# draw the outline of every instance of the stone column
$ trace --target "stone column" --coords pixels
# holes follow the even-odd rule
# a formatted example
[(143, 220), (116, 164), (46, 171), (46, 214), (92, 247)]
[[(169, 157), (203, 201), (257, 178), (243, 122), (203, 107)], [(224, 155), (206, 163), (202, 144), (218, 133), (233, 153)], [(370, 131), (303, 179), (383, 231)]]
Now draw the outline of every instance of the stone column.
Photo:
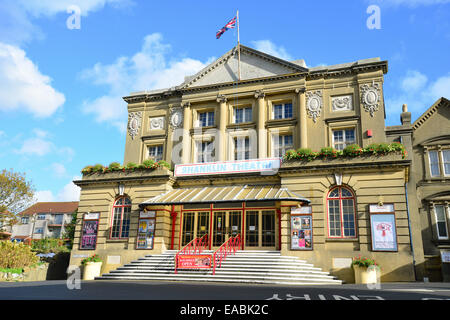
[(191, 155), (191, 144), (190, 129), (190, 125), (192, 122), (192, 113), (190, 105), (190, 102), (187, 102), (182, 105), (183, 109), (183, 134), (182, 147), (183, 145), (182, 154), (182, 162), (183, 164), (190, 163)]
[(217, 100), (219, 104), (219, 130), (218, 141), (215, 141), (216, 153), (216, 159), (220, 161), (227, 161), (227, 147), (226, 149), (227, 143), (226, 129), (227, 121), (227, 98), (223, 95), (218, 95)]
[(307, 148), (308, 145), (307, 140), (307, 118), (306, 105), (305, 92), (305, 88), (298, 88), (294, 91), (298, 94), (299, 108), (299, 119), (298, 123), (300, 131), (300, 147), (303, 148)]
[(266, 116), (265, 99), (265, 93), (259, 90), (255, 92), (255, 99), (257, 99), (257, 117), (258, 115), (257, 124), (258, 148), (258, 158), (267, 158), (268, 154), (267, 153), (267, 135), (265, 127)]

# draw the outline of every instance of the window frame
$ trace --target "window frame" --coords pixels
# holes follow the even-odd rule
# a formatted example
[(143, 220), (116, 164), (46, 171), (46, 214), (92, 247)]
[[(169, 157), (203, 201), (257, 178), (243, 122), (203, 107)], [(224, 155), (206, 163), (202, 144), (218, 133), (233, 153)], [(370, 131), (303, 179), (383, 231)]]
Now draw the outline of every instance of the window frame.
[[(197, 114), (198, 127), (201, 128), (210, 127), (215, 125), (215, 110), (205, 110), (201, 111), (198, 111)], [(202, 125), (201, 116), (201, 115), (205, 114), (206, 116), (206, 125)], [(212, 120), (211, 117), (211, 113), (212, 115)]]
[[(439, 151), (438, 149), (434, 149), (432, 150), (428, 150), (428, 156), (430, 177), (434, 178), (436, 177), (440, 177), (442, 174), (440, 166), (440, 158)], [(433, 174), (432, 165), (435, 164), (437, 164), (438, 173), (437, 174)], [(436, 162), (434, 162), (433, 164), (431, 155), (432, 153), (435, 154), (436, 154)]]
[[(109, 239), (112, 240), (122, 240), (129, 239), (130, 234), (131, 218), (131, 211), (132, 203), (131, 199), (127, 196), (120, 196), (115, 199), (112, 208), (111, 220), (110, 225), (110, 232)], [(118, 237), (113, 237), (115, 210), (117, 208), (121, 208), (120, 217), (120, 223), (118, 231)], [(125, 208), (129, 208), (128, 217), (128, 227), (127, 236), (123, 238), (123, 223), (124, 219), (123, 219), (125, 212)], [(127, 200), (129, 200), (129, 204), (125, 203), (121, 205), (116, 203), (121, 199)]]
[[(253, 122), (253, 107), (251, 106), (234, 106), (233, 109), (233, 123), (236, 124), (250, 123)], [(242, 110), (242, 121), (238, 122), (237, 121), (237, 110)], [(247, 119), (246, 116), (246, 110), (250, 110), (250, 119)]]
[[(236, 136), (234, 137), (233, 138), (233, 144), (232, 142), (233, 148), (233, 159), (234, 161), (249, 160), (251, 159), (251, 141), (250, 136)], [(238, 159), (236, 158), (239, 153), (237, 149), (237, 141), (239, 140), (243, 140), (244, 142), (244, 146), (243, 150), (244, 151), (240, 150), (239, 151), (244, 154), (244, 158), (242, 159)], [(248, 151), (247, 151), (246, 151), (245, 142), (248, 138)], [(246, 152), (248, 152), (248, 159), (245, 158), (245, 156)]]
[[(21, 224), (29, 224), (30, 220), (29, 217), (21, 217)], [(26, 222), (23, 221), (26, 220)]]
[[(339, 185), (337, 186), (331, 187), (326, 196), (327, 220), (327, 235), (328, 239), (346, 239), (353, 240), (358, 238), (357, 218), (357, 214), (356, 209), (357, 209), (356, 202), (356, 196), (352, 189), (346, 186)], [(344, 228), (343, 209), (342, 200), (349, 200), (349, 199), (353, 200), (353, 222), (354, 236), (345, 236)], [(330, 210), (329, 201), (332, 200), (339, 200), (339, 212), (340, 232), (340, 236), (330, 236), (330, 213), (329, 208)], [(352, 196), (350, 197), (342, 197), (342, 193), (341, 189), (344, 189), (350, 192)], [(340, 196), (336, 197), (330, 198), (330, 193), (339, 188), (338, 195)]]
[[(443, 150), (438, 150), (439, 154), (440, 152), (440, 160), (442, 164), (442, 173), (444, 177), (450, 177), (450, 169), (448, 173), (447, 174), (445, 165), (446, 163), (444, 157), (444, 152), (449, 152), (450, 155), (450, 149), (441, 149)], [(450, 160), (449, 162), (448, 161), (450, 167)]]
[[(356, 127), (348, 127), (346, 128), (339, 128), (331, 129), (332, 147), (337, 150), (343, 150), (349, 145), (353, 144), (357, 144), (356, 129)], [(342, 141), (343, 148), (341, 149), (336, 148), (335, 136), (334, 133), (339, 131), (342, 131), (343, 133), (343, 143)], [(349, 131), (347, 130), (352, 130), (353, 132), (353, 136), (354, 138), (353, 143), (348, 143), (346, 140), (346, 131)]]
[(155, 144), (153, 145), (148, 145), (147, 148), (147, 159), (150, 159), (154, 156), (151, 156), (150, 149), (153, 148), (161, 148), (161, 159), (158, 159), (155, 157), (152, 159), (157, 162), (163, 160), (164, 160), (164, 144)]
[[(272, 134), (272, 156), (275, 157), (282, 157), (286, 154), (287, 150), (295, 149), (294, 148), (294, 136), (291, 131), (287, 133), (279, 134), (278, 135), (274, 134)], [(288, 135), (292, 137), (291, 146), (290, 148), (286, 148), (285, 139)], [(283, 147), (281, 148), (280, 148), (279, 141), (280, 137), (282, 137), (283, 145), (282, 143)], [(280, 149), (284, 149), (284, 152), (280, 155), (279, 156), (277, 151), (281, 150)]]
[[(293, 119), (294, 115), (294, 110), (293, 103), (291, 100), (290, 102), (272, 103), (272, 120), (276, 120)], [(276, 118), (275, 115), (275, 110), (277, 106), (282, 106), (281, 111), (281, 118)], [(290, 117), (287, 117), (286, 114), (286, 105), (290, 105)]]
[[(436, 231), (437, 239), (440, 240), (448, 240), (450, 239), (449, 232), (449, 227), (448, 223), (449, 219), (448, 220), (449, 210), (450, 210), (448, 205), (444, 203), (433, 203), (432, 206), (436, 223)], [(439, 222), (437, 213), (436, 208), (436, 206), (440, 206), (443, 207), (444, 218), (444, 222), (443, 220), (445, 226), (446, 236), (440, 236), (439, 228), (438, 224)]]
[[(216, 157), (215, 152), (215, 142), (212, 140), (195, 140), (195, 163), (206, 163), (215, 162)], [(199, 157), (201, 156), (203, 160), (206, 158), (202, 155), (206, 152), (203, 149), (203, 144), (208, 144), (208, 146), (206, 146), (207, 149), (210, 144), (212, 148), (210, 157), (211, 157), (210, 161), (201, 161), (199, 161)], [(212, 155), (214, 152), (214, 156)], [(207, 153), (206, 156), (208, 155)]]

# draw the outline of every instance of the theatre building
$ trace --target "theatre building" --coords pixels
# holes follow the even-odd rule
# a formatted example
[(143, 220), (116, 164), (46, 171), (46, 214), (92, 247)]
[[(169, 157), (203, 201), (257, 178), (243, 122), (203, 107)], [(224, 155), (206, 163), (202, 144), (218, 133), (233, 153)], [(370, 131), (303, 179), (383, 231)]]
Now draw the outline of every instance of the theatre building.
[[(70, 265), (79, 265), (82, 259), (95, 253), (103, 258), (103, 274), (144, 256), (161, 254), (169, 250), (180, 250), (194, 239), (205, 237), (207, 249), (214, 251), (231, 238), (240, 236), (239, 250), (277, 251), (283, 256), (298, 257), (348, 283), (355, 282), (351, 262), (353, 257), (361, 256), (375, 259), (381, 267), (381, 281), (414, 281), (416, 277), (414, 249), (415, 235), (407, 205), (406, 185), (409, 178), (411, 161), (398, 145), (394, 149), (386, 135), (383, 90), (384, 75), (388, 70), (388, 62), (375, 58), (328, 66), (307, 67), (303, 60), (286, 61), (242, 45), (234, 48), (193, 76), (186, 77), (183, 83), (171, 88), (133, 93), (123, 98), (128, 103), (128, 123), (123, 168), (115, 166), (85, 168), (82, 179), (74, 182), (81, 187), (77, 226)], [(382, 145), (371, 154), (362, 154), (362, 149), (377, 144)], [(362, 147), (350, 149), (353, 144)]]

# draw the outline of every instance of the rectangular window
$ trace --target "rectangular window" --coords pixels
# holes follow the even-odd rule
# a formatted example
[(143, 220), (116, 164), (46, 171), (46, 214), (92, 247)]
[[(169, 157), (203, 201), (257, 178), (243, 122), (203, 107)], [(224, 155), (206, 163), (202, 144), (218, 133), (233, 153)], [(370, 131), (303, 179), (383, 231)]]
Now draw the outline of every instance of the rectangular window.
[(273, 136), (273, 153), (274, 157), (283, 157), (285, 154), (287, 150), (293, 149), (293, 136), (291, 135), (282, 135), (278, 136)]
[(21, 223), (24, 224), (28, 224), (29, 222), (29, 217), (22, 217), (21, 219)]
[(434, 208), (436, 219), (436, 223), (437, 229), (438, 239), (448, 239), (447, 219), (446, 218), (446, 209), (444, 205), (435, 205)]
[(45, 220), (46, 219), (46, 215), (44, 214), (40, 214), (37, 216), (37, 220)]
[(428, 152), (429, 156), (430, 167), (431, 177), (440, 176), (440, 172), (439, 161), (438, 151), (430, 151)]
[(210, 111), (208, 112), (204, 112), (197, 114), (199, 115), (198, 120), (199, 118), (199, 127), (213, 126), (214, 124), (214, 111)]
[(292, 118), (293, 114), (292, 103), (286, 103), (284, 104), (278, 104), (273, 106), (273, 118), (276, 119), (287, 119)]
[(215, 161), (215, 157), (214, 142), (210, 141), (197, 141), (197, 159), (196, 159), (198, 163), (211, 162)]
[(148, 147), (148, 157), (156, 161), (159, 161), (163, 159), (163, 147), (162, 145), (158, 145), (156, 146), (152, 146)]
[(34, 232), (36, 234), (43, 234), (43, 228), (36, 228)]
[(235, 108), (234, 111), (234, 123), (238, 124), (239, 123), (251, 122), (252, 120), (252, 108), (250, 107), (246, 107), (242, 108)]
[(249, 137), (238, 137), (234, 139), (234, 160), (246, 160), (250, 159), (250, 144)]
[(343, 150), (346, 146), (357, 143), (356, 142), (355, 135), (355, 129), (344, 129), (340, 130), (333, 130), (333, 137), (332, 135), (333, 141), (333, 147), (337, 150)]
[(449, 174), (450, 176), (450, 150), (443, 150), (442, 153), (442, 159), (444, 171), (444, 175), (448, 176)]

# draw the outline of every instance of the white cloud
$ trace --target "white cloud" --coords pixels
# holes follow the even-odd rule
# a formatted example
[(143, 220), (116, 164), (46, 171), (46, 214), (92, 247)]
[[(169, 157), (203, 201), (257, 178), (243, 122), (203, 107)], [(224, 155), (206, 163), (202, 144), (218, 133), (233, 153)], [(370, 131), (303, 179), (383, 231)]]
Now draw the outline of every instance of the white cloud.
[(23, 50), (17, 47), (0, 42), (0, 111), (25, 110), (31, 113), (37, 117), (47, 117), (51, 115), (64, 104), (65, 98), (63, 94), (54, 89), (51, 85), (51, 80), (48, 76), (41, 74), (36, 65), (28, 58)]
[(390, 97), (386, 97), (386, 113), (390, 116), (398, 116), (401, 112), (401, 108), (403, 104), (408, 104), (408, 111), (413, 112), (413, 119), (415, 119), (419, 116), (437, 100), (442, 97), (450, 98), (450, 73), (440, 77), (434, 81), (430, 81), (426, 75), (416, 70), (409, 70), (399, 82), (399, 85), (397, 86), (400, 90)]
[[(37, 202), (51, 202), (62, 201), (60, 202), (67, 201), (79, 201), (80, 193), (80, 187), (76, 186), (71, 180), (70, 182), (63, 186), (64, 187), (55, 194), (50, 190), (46, 190), (36, 191), (34, 197)], [(81, 179), (81, 177), (75, 176), (72, 180), (77, 180)]]
[(53, 173), (53, 175), (57, 177), (57, 178), (61, 178), (65, 176), (66, 176), (67, 172), (65, 167), (63, 164), (59, 163), (52, 163), (51, 165), (51, 169)]
[(82, 79), (90, 81), (94, 84), (107, 86), (110, 89), (108, 94), (89, 100), (84, 101), (82, 109), (86, 114), (93, 114), (97, 122), (104, 123), (109, 123), (118, 128), (121, 132), (125, 132), (127, 117), (126, 104), (121, 97), (128, 95), (132, 92), (156, 89), (163, 89), (181, 84), (184, 80), (185, 76), (194, 74), (206, 66), (212, 60), (210, 59), (204, 63), (190, 58), (170, 59), (167, 57), (171, 50), (171, 45), (162, 42), (162, 35), (157, 33), (145, 36), (141, 50), (130, 57), (124, 56), (117, 58), (115, 62), (111, 64), (96, 63), (92, 68), (83, 71), (80, 75)]
[(293, 58), (286, 50), (283, 46), (279, 46), (275, 45), (272, 41), (268, 40), (258, 40), (256, 41), (251, 41), (251, 42), (256, 50), (261, 51), (270, 55), (280, 58), (284, 60), (290, 61), (294, 60)]
[(71, 161), (75, 153), (73, 149), (69, 147), (59, 147), (54, 144), (50, 139), (50, 134), (46, 131), (39, 129), (33, 129), (34, 136), (23, 141), (20, 149), (15, 149), (14, 152), (19, 154), (28, 155), (44, 156), (50, 154), (55, 155), (59, 155), (64, 157), (65, 161)]

